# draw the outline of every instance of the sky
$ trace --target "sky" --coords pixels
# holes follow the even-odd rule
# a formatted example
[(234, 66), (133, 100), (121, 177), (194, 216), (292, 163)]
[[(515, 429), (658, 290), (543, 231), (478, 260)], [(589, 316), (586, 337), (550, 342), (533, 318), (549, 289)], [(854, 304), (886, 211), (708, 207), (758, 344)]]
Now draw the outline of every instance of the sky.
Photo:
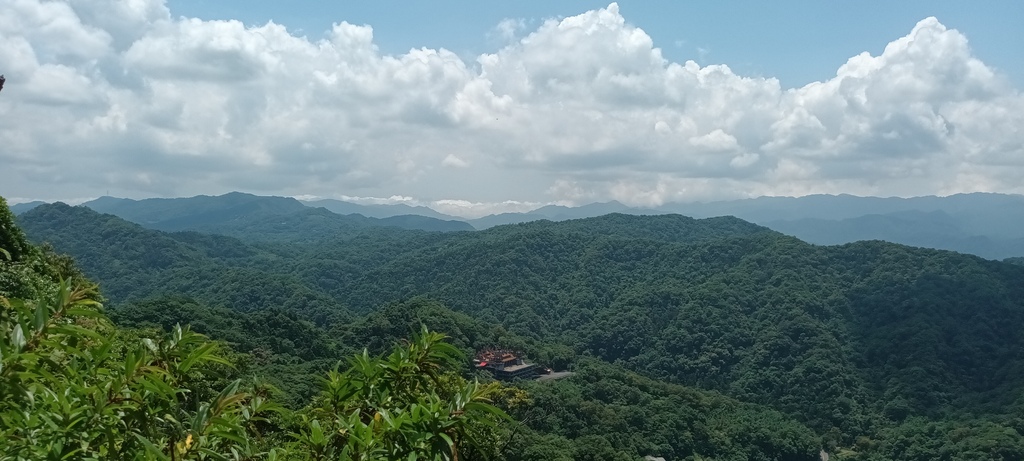
[(570, 205), (613, 200), (637, 206), (775, 195), (797, 196), (820, 193), (890, 196), (944, 195), (980, 191), (1024, 194), (1024, 27), (1024, 2), (792, 2), (453, 2), (365, 2), (200, 0), (0, 0), (0, 73), (8, 77), (0, 96), (0, 195), (14, 203), (35, 200), (79, 202), (104, 195), (137, 198), (224, 194), (233, 191), (312, 198), (336, 198), (365, 203), (408, 203), (470, 218), (503, 211), (524, 211), (551, 203)]

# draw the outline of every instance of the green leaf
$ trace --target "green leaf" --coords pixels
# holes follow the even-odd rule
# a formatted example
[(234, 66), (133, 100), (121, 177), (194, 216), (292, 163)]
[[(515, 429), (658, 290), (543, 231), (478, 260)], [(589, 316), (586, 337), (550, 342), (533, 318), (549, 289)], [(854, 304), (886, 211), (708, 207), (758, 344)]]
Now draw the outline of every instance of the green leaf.
[(26, 341), (24, 333), (22, 329), (22, 325), (20, 323), (16, 324), (12, 332), (11, 337), (12, 343), (16, 352), (20, 352), (25, 345), (26, 345)]
[(187, 373), (191, 368), (195, 364), (202, 361), (214, 362), (227, 365), (231, 365), (229, 362), (213, 354), (213, 352), (217, 346), (215, 343), (210, 342), (192, 351), (178, 366), (178, 371), (182, 373)]
[(148, 439), (140, 434), (136, 433), (132, 434), (140, 441), (146, 449), (146, 452), (151, 456), (157, 458), (155, 459), (170, 461), (170, 457), (166, 455)]
[(149, 338), (143, 338), (142, 341), (143, 345), (151, 352), (155, 354), (159, 353), (159, 348), (153, 340)]
[(63, 324), (53, 328), (53, 333), (57, 334), (61, 334), (73, 337), (84, 336), (97, 341), (104, 341), (106, 338), (96, 331), (88, 328), (73, 324)]
[(105, 315), (100, 311), (94, 309), (82, 308), (72, 308), (67, 311), (68, 316), (82, 317), (97, 318), (105, 318)]
[(454, 446), (454, 443), (452, 439), (446, 434), (442, 432), (443, 433), (438, 433), (437, 435), (445, 441), (448, 447), (450, 447)]
[(35, 331), (42, 332), (45, 327), (48, 316), (48, 310), (46, 305), (42, 302), (38, 302), (35, 310), (34, 317), (34, 327)]
[(246, 445), (248, 442), (245, 437), (239, 435), (234, 432), (225, 430), (219, 431), (213, 431), (209, 434), (213, 436), (226, 439), (233, 441), (241, 445)]
[(149, 391), (165, 397), (166, 398), (173, 398), (175, 391), (171, 386), (156, 377), (146, 376), (137, 381), (139, 384)]

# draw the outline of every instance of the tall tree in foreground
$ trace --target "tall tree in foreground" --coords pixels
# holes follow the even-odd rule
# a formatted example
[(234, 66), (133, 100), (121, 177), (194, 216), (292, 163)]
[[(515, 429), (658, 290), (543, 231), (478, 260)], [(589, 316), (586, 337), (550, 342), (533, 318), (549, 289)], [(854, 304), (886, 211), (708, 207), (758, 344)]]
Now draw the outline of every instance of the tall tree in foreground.
[(275, 408), (260, 389), (243, 390), (240, 380), (233, 381), (218, 392), (211, 389), (213, 364), (229, 364), (217, 351), (217, 345), (180, 326), (161, 339), (136, 338), (111, 326), (100, 311), (92, 288), (79, 288), (62, 281), (52, 295), (34, 301), (0, 298), (0, 455), (3, 460), (40, 459), (82, 460), (101, 459), (254, 459), (262, 456), (256, 424)]
[(446, 335), (423, 329), (406, 344), (398, 346), (386, 357), (372, 357), (366, 351), (349, 359), (349, 368), (346, 372), (333, 371), (328, 375), (325, 391), (318, 399), (313, 410), (303, 416), (303, 430), (294, 435), (303, 454), (314, 460), (340, 459), (365, 460), (454, 460), (489, 459), (497, 455), (507, 435), (500, 424), (510, 419), (504, 412), (491, 404), (491, 398), (499, 389), (497, 382), (485, 385), (463, 379), (457, 372), (464, 358), (460, 351), (445, 341)]
[(444, 341), (446, 336), (425, 330), (385, 357), (353, 356), (348, 371), (329, 373), (324, 392), (311, 407), (295, 416), (294, 442), (286, 443), (267, 417), (281, 408), (268, 399), (268, 389), (233, 381), (215, 392), (216, 366), (230, 364), (218, 351), (218, 345), (185, 328), (177, 327), (161, 339), (141, 338), (108, 324), (91, 288), (76, 288), (63, 281), (52, 296), (34, 302), (0, 297), (0, 460), (58, 459), (65, 460), (119, 459), (196, 460), (307, 459), (382, 460), (405, 459), (459, 460), (488, 458), (496, 454), (503, 439), (500, 423), (509, 417), (488, 402), (499, 386), (468, 382), (456, 373), (462, 358), (458, 350)]

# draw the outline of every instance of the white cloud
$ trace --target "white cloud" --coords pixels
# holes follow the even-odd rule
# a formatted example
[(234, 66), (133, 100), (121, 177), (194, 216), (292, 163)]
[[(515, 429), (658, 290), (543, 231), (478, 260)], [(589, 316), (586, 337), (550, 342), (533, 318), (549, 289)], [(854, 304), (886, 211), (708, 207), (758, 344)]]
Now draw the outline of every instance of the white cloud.
[(506, 18), (499, 22), (492, 30), (491, 34), (505, 42), (509, 42), (518, 38), (521, 32), (526, 29), (527, 25), (525, 20), (521, 18)]
[(372, 28), (339, 22), (320, 40), (310, 40), (274, 23), (249, 28), (240, 22), (173, 18), (160, 0), (0, 0), (0, 59), (9, 82), (0, 96), (0, 160), (6, 171), (0, 194), (48, 199), (110, 193), (123, 196), (188, 195), (236, 190), (283, 195), (386, 197), (403, 190), (401, 198), (453, 212), (476, 214), (542, 204), (614, 199), (640, 205), (770, 194), (836, 193), (906, 195), (976, 191), (1024, 192), (1024, 95), (973, 55), (963, 34), (927, 17), (877, 56), (864, 53), (851, 58), (828, 80), (785, 90), (776, 79), (738, 76), (727, 66), (668, 62), (649, 35), (623, 18), (615, 5), (559, 20), (548, 20), (529, 32), (525, 21), (508, 20), (494, 29), (505, 34), (505, 46), (468, 63), (450, 51), (423, 48), (386, 56), (375, 46)]
[(425, 203), (425, 205), (439, 212), (455, 216), (472, 219), (494, 214), (517, 212), (527, 212), (549, 204), (544, 202), (517, 201), (511, 200), (499, 202), (477, 202), (460, 199), (442, 199)]
[(736, 168), (745, 168), (750, 166), (756, 163), (759, 159), (761, 155), (754, 153), (745, 153), (736, 156), (731, 159), (729, 163), (732, 166)]
[(458, 168), (466, 168), (470, 166), (469, 163), (454, 155), (449, 154), (442, 160), (441, 165)]
[(420, 205), (418, 201), (412, 197), (407, 196), (395, 195), (388, 197), (364, 197), (356, 196), (340, 195), (337, 197), (341, 200), (354, 203), (368, 205), (382, 205), (397, 204)]
[(736, 138), (720, 129), (716, 129), (711, 132), (704, 135), (689, 138), (689, 143), (695, 147), (701, 148), (713, 151), (728, 151), (737, 149), (739, 146)]

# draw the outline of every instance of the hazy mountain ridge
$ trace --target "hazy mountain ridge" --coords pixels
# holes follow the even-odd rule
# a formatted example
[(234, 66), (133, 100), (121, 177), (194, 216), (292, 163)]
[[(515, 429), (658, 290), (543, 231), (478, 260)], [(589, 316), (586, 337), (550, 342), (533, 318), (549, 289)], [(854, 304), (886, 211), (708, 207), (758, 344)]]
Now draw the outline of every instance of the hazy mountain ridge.
[(218, 196), (201, 195), (187, 198), (154, 198), (139, 200), (109, 197), (103, 197), (81, 204), (98, 212), (110, 214), (156, 229), (170, 231), (181, 230), (192, 225), (234, 219), (257, 213), (276, 214), (286, 214), (306, 209), (297, 199), (287, 197), (259, 196), (238, 192), (233, 192)]
[(443, 220), (431, 217), (415, 215), (394, 215), (381, 218), (353, 214), (345, 215), (329, 211), (325, 208), (311, 207), (293, 198), (287, 197), (259, 196), (236, 192), (217, 196), (199, 196), (187, 198), (133, 200), (104, 197), (82, 204), (99, 212), (112, 214), (153, 229), (168, 231), (189, 230), (251, 238), (278, 239), (291, 239), (301, 234), (304, 239), (326, 238), (335, 235), (349, 235), (368, 227), (386, 226), (435, 231), (473, 230), (472, 226), (460, 221)]
[[(944, 197), (931, 196), (907, 198), (860, 197), (849, 195), (812, 195), (801, 197), (770, 197), (701, 203), (671, 203), (653, 208), (630, 207), (615, 201), (573, 207), (549, 205), (524, 213), (500, 213), (473, 219), (464, 219), (440, 213), (427, 207), (403, 204), (365, 205), (329, 199), (302, 202), (289, 197), (264, 197), (235, 192), (216, 197), (200, 196), (190, 198), (133, 200), (105, 197), (84, 203), (88, 207), (160, 230), (191, 230), (251, 237), (262, 231), (277, 240), (298, 233), (300, 228), (321, 226), (321, 232), (315, 235), (303, 230), (308, 238), (320, 238), (337, 233), (350, 234), (364, 227), (384, 226), (435, 231), (462, 231), (541, 220), (559, 221), (599, 216), (610, 213), (645, 215), (675, 213), (695, 217), (733, 216), (774, 229), (812, 243), (831, 245), (863, 240), (883, 240), (902, 244), (955, 251), (996, 259), (1024, 256), (1024, 196), (987, 193), (958, 194)], [(308, 210), (318, 206), (351, 219), (338, 219)], [(42, 202), (13, 205), (14, 214), (24, 213)], [(290, 216), (272, 225), (273, 219)]]
[(873, 214), (838, 220), (830, 220), (809, 218), (787, 221), (770, 221), (762, 224), (783, 233), (796, 236), (809, 243), (833, 245), (865, 240), (884, 240), (914, 246), (955, 251), (976, 255), (991, 259), (1004, 259), (1012, 255), (1024, 255), (1024, 238), (1001, 238), (996, 236), (974, 234), (962, 220), (944, 211), (922, 211), (913, 210), (883, 214)]
[(25, 212), (29, 211), (34, 208), (47, 203), (42, 201), (34, 201), (28, 202), (15, 204), (10, 206), (9, 208), (14, 215), (18, 215)]
[(318, 199), (320, 200), (302, 201), (304, 205), (312, 207), (323, 207), (335, 213), (346, 215), (351, 214), (358, 214), (373, 218), (386, 218), (403, 215), (412, 215), (428, 217), (448, 221), (463, 221), (458, 217), (441, 213), (424, 206), (412, 206), (400, 203), (394, 204), (367, 205), (332, 199)]
[(595, 216), (609, 211), (631, 214), (677, 213), (698, 218), (721, 216), (733, 216), (774, 229), (812, 243), (832, 245), (864, 240), (881, 240), (908, 245), (949, 250), (997, 259), (1024, 255), (1024, 196), (986, 193), (972, 193), (942, 197), (932, 196), (908, 198), (861, 197), (849, 195), (812, 195), (801, 197), (772, 197), (701, 203), (671, 203), (653, 208), (628, 207), (617, 202), (597, 203), (574, 208), (550, 206), (524, 213), (509, 213), (470, 220), (477, 228), (541, 219), (560, 220)]

